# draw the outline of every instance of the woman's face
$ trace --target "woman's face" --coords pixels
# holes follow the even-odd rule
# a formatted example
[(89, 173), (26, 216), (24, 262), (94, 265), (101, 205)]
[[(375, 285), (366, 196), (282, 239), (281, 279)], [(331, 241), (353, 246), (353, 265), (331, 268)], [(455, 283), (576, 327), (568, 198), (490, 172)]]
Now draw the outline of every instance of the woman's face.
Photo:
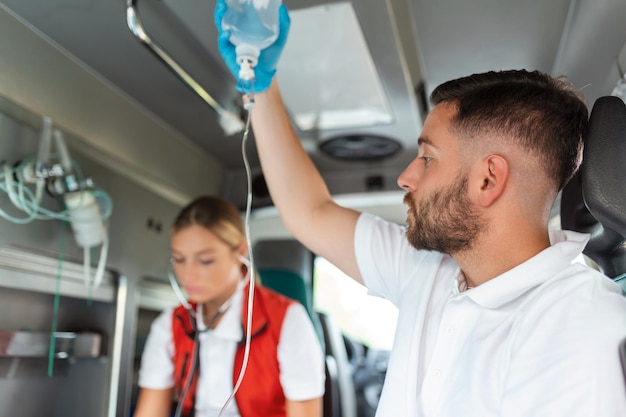
[(190, 301), (198, 303), (207, 303), (219, 305), (228, 299), (236, 289), (241, 276), (240, 271), (241, 262), (237, 258), (243, 250), (243, 246), (234, 250), (227, 244), (206, 228), (198, 225), (192, 225), (175, 232), (172, 236), (171, 243), (172, 263), (175, 274), (180, 284), (186, 292)]

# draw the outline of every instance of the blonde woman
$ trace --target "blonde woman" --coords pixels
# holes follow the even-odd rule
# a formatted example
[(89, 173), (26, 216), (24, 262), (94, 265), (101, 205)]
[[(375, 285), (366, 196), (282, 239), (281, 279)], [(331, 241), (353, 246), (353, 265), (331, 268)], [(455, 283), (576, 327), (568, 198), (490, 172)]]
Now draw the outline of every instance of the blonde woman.
[(301, 304), (256, 284), (254, 290), (249, 353), (245, 373), (234, 398), (229, 400), (244, 365), (248, 311), (247, 246), (243, 222), (237, 208), (227, 200), (206, 196), (194, 200), (179, 213), (171, 229), (171, 258), (174, 275), (187, 294), (188, 301), (175, 308), (164, 311), (153, 323), (145, 345), (139, 377), (140, 392), (135, 417), (196, 417), (234, 416), (321, 417), (324, 388), (324, 361), (321, 346), (305, 309)]

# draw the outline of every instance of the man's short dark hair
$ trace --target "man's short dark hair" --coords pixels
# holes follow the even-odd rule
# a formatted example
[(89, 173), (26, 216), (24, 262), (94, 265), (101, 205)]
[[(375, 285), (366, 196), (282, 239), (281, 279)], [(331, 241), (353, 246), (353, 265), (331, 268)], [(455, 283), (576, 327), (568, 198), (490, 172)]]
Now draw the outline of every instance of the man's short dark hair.
[(505, 71), (480, 73), (449, 81), (438, 86), (431, 94), (431, 103), (435, 105), (445, 102), (453, 103), (457, 108), (457, 114), (453, 121), (453, 128), (463, 136), (471, 138), (489, 133), (514, 138), (523, 149), (527, 149), (530, 155), (536, 155), (544, 159), (546, 171), (553, 179), (557, 188), (562, 189), (579, 167), (582, 156), (583, 137), (588, 123), (588, 110), (581, 94), (572, 89), (571, 85), (562, 78), (555, 78), (538, 71), (509, 70)]

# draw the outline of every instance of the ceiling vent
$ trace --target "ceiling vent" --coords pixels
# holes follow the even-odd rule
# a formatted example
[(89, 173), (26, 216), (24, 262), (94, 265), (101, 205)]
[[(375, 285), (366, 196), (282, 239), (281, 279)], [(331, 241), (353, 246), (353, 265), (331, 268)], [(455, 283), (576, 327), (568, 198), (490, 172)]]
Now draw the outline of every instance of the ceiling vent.
[(364, 160), (374, 160), (386, 158), (394, 155), (400, 151), (402, 147), (398, 141), (385, 137), (365, 134), (361, 135), (356, 135), (342, 136), (330, 139), (320, 144), (319, 149), (325, 154), (337, 159), (361, 161)]

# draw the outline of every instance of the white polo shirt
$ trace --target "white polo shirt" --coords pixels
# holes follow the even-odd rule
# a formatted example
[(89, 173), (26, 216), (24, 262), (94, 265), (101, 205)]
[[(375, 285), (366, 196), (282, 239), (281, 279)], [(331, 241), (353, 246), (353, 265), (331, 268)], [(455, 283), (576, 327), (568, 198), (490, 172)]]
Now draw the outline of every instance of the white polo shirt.
[(515, 268), (475, 288), (461, 292), (458, 285), (465, 281), (453, 257), (434, 252), (414, 250), (406, 239), (405, 228), (365, 213), (359, 219), (355, 235), (355, 251), (360, 270), (370, 294), (388, 299), (399, 308), (395, 340), (377, 413), (377, 417), (490, 417), (622, 417), (626, 416), (626, 388), (618, 354), (618, 343), (626, 337), (626, 297), (622, 296), (621, 288), (609, 278), (575, 261), (587, 242), (589, 236), (573, 232), (551, 231), (552, 246)]
[[(234, 361), (237, 345), (243, 336), (241, 315), (244, 292), (239, 290), (233, 298), (233, 302), (215, 329), (204, 331), (200, 334), (200, 376), (198, 382), (196, 401), (196, 417), (216, 417), (233, 391), (233, 375)], [(317, 335), (304, 307), (297, 302), (289, 306), (282, 326), (280, 340), (278, 346), (278, 358), (280, 366), (280, 379), (286, 399), (297, 401), (321, 397), (324, 393), (325, 381), (325, 364), (322, 349)], [(164, 389), (174, 387), (174, 366), (173, 362), (174, 348), (172, 329), (172, 317), (173, 309), (168, 309), (160, 314), (153, 322), (143, 351), (138, 383), (141, 388)], [(221, 417), (238, 417), (239, 413), (234, 398)], [(200, 318), (198, 327), (201, 331), (207, 329)], [(200, 306), (196, 316), (202, 318), (202, 312)], [(244, 299), (247, 303), (247, 290)]]

